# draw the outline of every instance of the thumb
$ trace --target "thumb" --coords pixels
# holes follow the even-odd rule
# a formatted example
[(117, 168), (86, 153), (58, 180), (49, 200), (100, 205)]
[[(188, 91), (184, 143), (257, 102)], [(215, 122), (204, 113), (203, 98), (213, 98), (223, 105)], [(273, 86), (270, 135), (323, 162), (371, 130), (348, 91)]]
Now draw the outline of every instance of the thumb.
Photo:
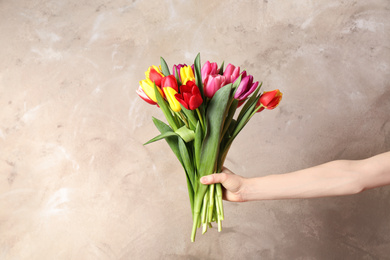
[(206, 185), (209, 184), (222, 183), (226, 178), (225, 174), (224, 173), (221, 173), (217, 174), (213, 174), (206, 176), (201, 177), (200, 181), (201, 183)]

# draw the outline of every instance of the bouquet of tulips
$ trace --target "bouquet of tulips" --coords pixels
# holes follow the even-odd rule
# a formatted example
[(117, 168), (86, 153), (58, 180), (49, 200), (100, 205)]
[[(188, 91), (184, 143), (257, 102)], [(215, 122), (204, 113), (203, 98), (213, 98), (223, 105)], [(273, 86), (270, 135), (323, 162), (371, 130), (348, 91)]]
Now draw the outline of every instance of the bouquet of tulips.
[[(202, 67), (199, 53), (191, 67), (184, 64), (174, 65), (171, 72), (164, 58), (160, 59), (162, 65), (149, 67), (145, 74), (147, 78), (141, 81), (137, 93), (143, 100), (160, 108), (165, 116), (168, 124), (153, 117), (153, 122), (161, 134), (155, 137), (145, 144), (148, 144), (158, 140), (165, 139), (183, 167), (186, 175), (187, 184), (193, 219), (191, 241), (195, 242), (196, 230), (201, 227), (203, 235), (213, 222), (217, 222), (219, 232), (222, 228), (221, 222), (224, 218), (224, 213), (222, 201), (222, 188), (220, 184), (204, 185), (199, 181), (202, 176), (220, 172), (233, 141), (242, 129), (255, 114), (265, 109), (273, 109), (278, 105), (282, 97), (282, 93), (278, 90), (260, 93), (261, 84), (245, 71), (240, 72), (240, 68), (229, 63), (224, 70), (224, 62), (219, 68), (217, 63), (207, 61)], [(236, 112), (240, 106), (239, 113), (235, 116)]]

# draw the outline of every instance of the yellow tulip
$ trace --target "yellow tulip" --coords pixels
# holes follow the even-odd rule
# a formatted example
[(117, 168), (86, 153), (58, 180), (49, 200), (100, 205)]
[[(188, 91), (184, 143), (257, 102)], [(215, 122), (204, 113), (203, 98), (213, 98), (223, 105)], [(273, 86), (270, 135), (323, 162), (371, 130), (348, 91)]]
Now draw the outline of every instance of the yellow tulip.
[(165, 94), (167, 100), (171, 108), (174, 112), (178, 112), (181, 111), (181, 107), (179, 102), (177, 100), (175, 96), (176, 93), (177, 95), (177, 91), (170, 87), (164, 87), (163, 90)]
[[(154, 88), (154, 84), (151, 80), (147, 78), (148, 79), (143, 80), (139, 82), (141, 87), (147, 96), (155, 102), (157, 102), (157, 100), (155, 94)], [(157, 87), (158, 90), (162, 96), (164, 96), (163, 93), (159, 87)]]
[(192, 69), (191, 66), (184, 66), (180, 68), (180, 75), (183, 86), (184, 85), (189, 81), (191, 81), (195, 80), (195, 77)]

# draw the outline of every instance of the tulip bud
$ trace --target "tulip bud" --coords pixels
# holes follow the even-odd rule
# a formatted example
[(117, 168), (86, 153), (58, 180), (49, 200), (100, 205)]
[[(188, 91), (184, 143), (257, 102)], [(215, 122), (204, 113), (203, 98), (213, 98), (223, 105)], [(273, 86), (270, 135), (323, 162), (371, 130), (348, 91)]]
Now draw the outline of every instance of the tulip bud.
[(201, 70), (202, 80), (204, 82), (206, 78), (210, 75), (218, 74), (219, 73), (219, 69), (218, 68), (217, 63), (213, 62), (214, 63), (210, 63), (209, 61), (206, 61), (206, 62), (202, 68)]
[(223, 86), (225, 85), (225, 77), (218, 74), (214, 75), (210, 75), (205, 79), (204, 86), (204, 95), (209, 98), (212, 98), (217, 91)]
[[(140, 85), (147, 96), (155, 102), (157, 102), (156, 96), (155, 95), (154, 84), (151, 80), (147, 78), (147, 79), (140, 81)], [(164, 95), (160, 88), (160, 87), (157, 86), (157, 88), (161, 95), (164, 97)]]
[(146, 78), (151, 80), (151, 82), (155, 82), (156, 86), (161, 86), (161, 81), (164, 76), (161, 72), (160, 68), (154, 65), (153, 65), (148, 68), (148, 69), (145, 73)]
[(164, 87), (163, 90), (167, 100), (171, 108), (174, 112), (178, 112), (182, 109), (181, 108), (180, 104), (175, 97), (175, 94), (177, 94), (177, 91), (170, 87)]
[(136, 92), (142, 99), (148, 103), (153, 105), (157, 104), (157, 103), (153, 101), (150, 97), (149, 98), (143, 90), (141, 86), (139, 86), (139, 87), (136, 91)]
[(240, 74), (240, 67), (236, 67), (233, 65), (229, 63), (226, 68), (223, 75), (224, 76), (226, 80), (225, 84), (233, 83), (239, 76)]
[(189, 81), (194, 81), (195, 79), (195, 78), (192, 67), (189, 66), (185, 66), (180, 68), (180, 75), (182, 84), (186, 84)]
[(265, 92), (261, 95), (258, 101), (256, 106), (257, 108), (260, 106), (262, 107), (256, 112), (259, 112), (263, 110), (264, 108), (267, 109), (271, 110), (277, 107), (279, 104), (282, 98), (282, 94), (283, 95), (277, 88), (276, 90)]
[(196, 84), (192, 81), (190, 81), (185, 85), (180, 86), (180, 94), (176, 94), (175, 96), (178, 101), (187, 109), (194, 110), (196, 109), (202, 104), (203, 100), (200, 93), (199, 89)]
[(173, 88), (177, 93), (178, 91), (178, 86), (177, 81), (175, 77), (176, 76), (170, 75), (167, 76), (163, 78), (162, 78), (161, 82), (161, 86), (162, 88), (169, 87)]
[(242, 74), (242, 78), (240, 83), (235, 93), (234, 98), (240, 100), (245, 100), (248, 96), (254, 92), (257, 87), (259, 83), (260, 82), (254, 82), (253, 84), (253, 76), (251, 75), (246, 76), (246, 72), (244, 71)]
[(180, 74), (180, 69), (185, 66), (188, 66), (185, 64), (176, 64), (178, 65), (173, 65), (172, 75), (176, 76), (176, 72), (178, 74), (178, 78), (181, 79)]

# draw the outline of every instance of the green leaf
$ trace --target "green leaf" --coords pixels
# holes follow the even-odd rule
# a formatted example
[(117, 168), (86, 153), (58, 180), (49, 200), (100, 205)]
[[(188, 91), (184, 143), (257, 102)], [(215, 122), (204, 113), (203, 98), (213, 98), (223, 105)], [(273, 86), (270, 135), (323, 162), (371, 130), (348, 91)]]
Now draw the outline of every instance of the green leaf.
[(247, 111), (253, 104), (255, 102), (257, 103), (259, 97), (257, 96), (259, 92), (262, 85), (262, 82), (257, 88), (250, 98), (246, 101), (242, 109), (241, 110), (239, 115), (237, 119), (238, 122), (242, 120), (241, 119), (243, 116)]
[(194, 190), (190, 181), (189, 178), (186, 178), (187, 185), (190, 202), (192, 215), (194, 212), (194, 199), (195, 193), (194, 195)]
[(181, 79), (179, 77), (177, 70), (174, 71), (176, 80), (179, 87), (182, 85)]
[[(167, 142), (171, 149), (178, 159), (181, 164), (183, 165), (183, 163), (178, 146), (178, 141), (177, 143), (178, 136), (168, 136), (170, 137), (165, 137), (166, 142)], [(156, 127), (160, 132), (160, 133), (173, 132), (173, 130), (166, 124), (160, 120), (153, 117), (152, 118), (152, 119)]]
[(187, 147), (183, 140), (180, 138), (178, 138), (178, 145), (184, 168), (185, 168), (187, 176), (191, 183), (191, 186), (194, 187), (195, 183), (194, 184), (194, 179), (195, 173), (193, 165), (194, 165), (188, 152)]
[(182, 109), (182, 112), (185, 114), (189, 121), (191, 123), (194, 128), (190, 128), (193, 129), (195, 129), (196, 125), (197, 125), (198, 121), (195, 116), (195, 114), (193, 110), (186, 109), (182, 104), (180, 104)]
[(161, 69), (163, 74), (166, 76), (170, 75), (169, 67), (168, 66), (165, 60), (161, 57), (160, 56)]
[(168, 131), (168, 132), (163, 133), (153, 138), (144, 144), (145, 145), (152, 143), (159, 140), (163, 139), (167, 137), (174, 136), (175, 136), (179, 135), (174, 132), (172, 132)]
[(197, 169), (199, 169), (200, 159), (201, 150), (202, 142), (202, 138), (203, 134), (202, 133), (202, 129), (200, 123), (201, 122), (198, 122), (196, 127), (195, 134), (194, 144), (195, 160), (195, 164)]
[(234, 81), (233, 85), (233, 89), (235, 89), (236, 90), (241, 82), (242, 78), (242, 75), (241, 75)]
[(223, 61), (219, 69), (219, 74), (222, 75), (223, 75), (224, 71), (224, 61)]
[(175, 133), (181, 137), (185, 142), (189, 142), (195, 139), (195, 134), (193, 130), (189, 129), (185, 126), (183, 126), (175, 131)]
[(233, 118), (238, 105), (238, 100), (234, 98), (229, 108), (226, 119), (225, 120), (223, 128), (222, 136), (225, 136), (230, 126), (231, 122)]
[[(197, 85), (199, 89), (203, 100), (205, 100), (204, 92), (203, 87), (201, 72), (201, 67), (200, 54), (199, 52), (195, 59), (194, 63), (195, 77), (196, 85)], [(203, 102), (202, 106), (204, 104)]]
[(217, 156), (218, 158), (219, 144), (221, 137), (223, 124), (225, 119), (232, 90), (232, 84), (228, 84), (222, 88), (217, 91), (211, 100), (209, 104), (206, 117), (208, 121), (206, 133), (202, 146), (200, 161), (201, 162), (200, 166), (199, 171), (200, 176), (208, 175), (215, 171)]

